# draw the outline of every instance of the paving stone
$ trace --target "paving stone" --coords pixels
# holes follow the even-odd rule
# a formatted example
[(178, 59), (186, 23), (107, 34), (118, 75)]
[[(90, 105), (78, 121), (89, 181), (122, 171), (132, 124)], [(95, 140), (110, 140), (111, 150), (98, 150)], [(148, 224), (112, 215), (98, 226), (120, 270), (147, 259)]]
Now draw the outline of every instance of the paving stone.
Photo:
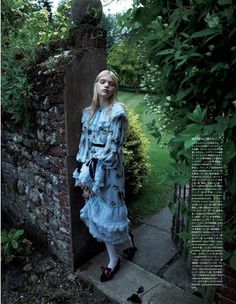
[[(76, 272), (80, 278), (93, 284), (101, 291), (114, 301), (121, 304), (128, 303), (127, 299), (134, 293), (136, 293), (139, 287), (143, 286), (144, 290), (139, 296), (142, 300), (142, 304), (149, 304), (147, 303), (160, 304), (164, 303), (167, 304), (199, 304), (203, 302), (197, 302), (198, 298), (194, 296), (190, 293), (188, 294), (183, 290), (175, 286), (137, 265), (132, 262), (122, 259), (120, 269), (111, 281), (104, 282), (100, 282), (100, 273), (101, 275), (100, 266), (103, 265), (107, 265), (108, 258), (106, 252), (103, 252), (78, 269)], [(175, 299), (175, 302), (171, 301)], [(186, 302), (182, 300), (186, 300)]]
[(169, 283), (170, 284), (161, 284), (158, 286), (154, 288), (144, 295), (142, 299), (142, 304), (204, 304), (204, 300), (191, 294), (193, 293), (189, 292), (188, 292), (177, 287), (175, 287)]
[(155, 274), (157, 274), (160, 269), (165, 265), (177, 254), (177, 250), (175, 245), (171, 238), (170, 233), (158, 229), (152, 226), (147, 225), (143, 224), (143, 225), (137, 228), (134, 232), (134, 238), (135, 244), (138, 249), (133, 260), (134, 263)]
[(136, 265), (131, 262), (122, 259), (121, 266), (120, 270), (119, 270), (111, 281), (103, 282), (105, 283), (100, 282), (100, 275), (101, 273), (100, 266), (107, 265), (108, 260), (106, 252), (103, 252), (88, 263), (77, 270), (78, 275), (83, 279), (91, 282), (99, 289), (103, 292), (109, 297), (119, 303), (127, 303), (126, 299), (132, 295), (133, 293), (137, 293), (138, 287), (143, 286), (145, 291), (149, 290), (160, 284), (161, 280), (160, 278), (140, 267)]
[(164, 207), (159, 213), (147, 217), (142, 220), (143, 223), (153, 226), (162, 230), (164, 230), (170, 233), (171, 232), (172, 222), (172, 218), (173, 216), (169, 208), (168, 207)]
[(169, 282), (173, 283), (182, 288), (187, 289), (191, 289), (191, 278), (187, 268), (186, 263), (182, 257), (181, 257), (171, 265), (163, 275), (163, 278)]

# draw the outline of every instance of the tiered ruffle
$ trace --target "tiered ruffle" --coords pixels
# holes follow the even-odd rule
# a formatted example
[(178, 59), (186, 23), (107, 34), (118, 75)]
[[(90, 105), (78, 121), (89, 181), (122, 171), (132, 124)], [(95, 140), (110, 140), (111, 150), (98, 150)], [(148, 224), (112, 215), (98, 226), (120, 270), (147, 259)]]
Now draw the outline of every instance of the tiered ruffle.
[(81, 209), (80, 213), (80, 217), (88, 227), (90, 232), (98, 241), (107, 242), (114, 245), (122, 243), (128, 240), (128, 227), (130, 222), (127, 216), (128, 211), (126, 205), (124, 204), (114, 207), (108, 205), (98, 196), (95, 195), (86, 200), (85, 206)]

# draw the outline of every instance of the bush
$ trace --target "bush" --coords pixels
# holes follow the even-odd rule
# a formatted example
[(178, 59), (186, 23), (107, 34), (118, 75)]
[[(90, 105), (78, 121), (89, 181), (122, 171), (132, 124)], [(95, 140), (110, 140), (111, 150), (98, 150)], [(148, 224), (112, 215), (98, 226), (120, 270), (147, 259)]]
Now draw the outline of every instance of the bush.
[(125, 191), (127, 200), (130, 200), (135, 195), (137, 195), (143, 184), (150, 169), (150, 165), (148, 161), (150, 157), (147, 155), (148, 147), (149, 142), (147, 138), (143, 135), (140, 124), (139, 125), (138, 114), (128, 111), (129, 122), (129, 126), (127, 134), (126, 141), (123, 151), (124, 156), (126, 181), (125, 185), (126, 187)]

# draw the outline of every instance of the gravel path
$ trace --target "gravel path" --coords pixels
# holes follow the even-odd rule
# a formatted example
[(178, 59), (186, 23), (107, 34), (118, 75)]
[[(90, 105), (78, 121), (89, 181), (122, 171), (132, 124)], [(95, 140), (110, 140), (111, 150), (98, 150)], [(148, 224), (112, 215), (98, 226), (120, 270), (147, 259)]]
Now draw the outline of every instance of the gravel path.
[(76, 275), (71, 273), (70, 269), (64, 264), (55, 260), (48, 256), (45, 256), (37, 252), (34, 252), (30, 261), (23, 266), (17, 266), (3, 267), (2, 272), (2, 292), (1, 296), (2, 300), (1, 304), (84, 304), (113, 304), (107, 297), (100, 293), (92, 286), (80, 280)]

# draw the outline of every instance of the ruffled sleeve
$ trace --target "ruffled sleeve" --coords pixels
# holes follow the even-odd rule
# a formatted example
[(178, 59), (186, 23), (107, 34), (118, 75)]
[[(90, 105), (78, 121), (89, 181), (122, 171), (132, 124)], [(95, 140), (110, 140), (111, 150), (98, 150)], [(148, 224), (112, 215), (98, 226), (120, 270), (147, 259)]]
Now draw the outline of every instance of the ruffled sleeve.
[(90, 176), (89, 169), (89, 167), (85, 164), (88, 162), (89, 142), (89, 136), (87, 127), (86, 123), (88, 119), (89, 112), (88, 110), (84, 110), (81, 121), (82, 125), (82, 129), (78, 150), (78, 152), (76, 156), (76, 160), (78, 161), (78, 168), (75, 169), (73, 173), (73, 177), (75, 180), (75, 186), (85, 186), (92, 187), (92, 180)]
[(114, 169), (118, 168), (120, 160), (121, 154), (121, 150), (125, 140), (125, 125), (127, 121), (127, 117), (125, 112), (121, 112), (112, 117), (108, 133), (106, 144), (104, 148), (100, 152), (93, 154), (93, 158), (96, 164), (96, 169), (94, 179), (93, 192), (99, 192), (99, 190), (104, 184), (104, 175), (106, 169)]

